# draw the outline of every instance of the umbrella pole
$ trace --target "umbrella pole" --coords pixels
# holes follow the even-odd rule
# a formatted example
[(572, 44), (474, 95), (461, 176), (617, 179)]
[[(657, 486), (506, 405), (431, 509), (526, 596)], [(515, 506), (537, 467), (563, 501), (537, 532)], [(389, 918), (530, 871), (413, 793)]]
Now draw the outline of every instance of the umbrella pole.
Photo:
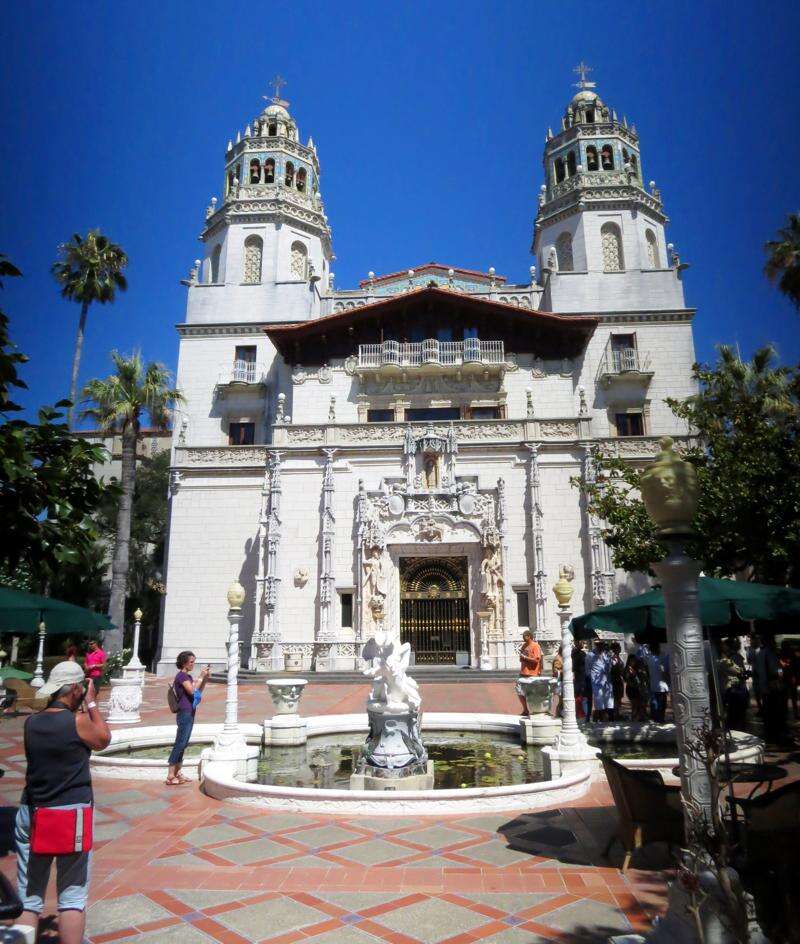
[(34, 672), (34, 676), (30, 684), (32, 688), (37, 689), (41, 688), (44, 684), (43, 669), (44, 647), (46, 628), (45, 621), (41, 619), (39, 625), (39, 636), (37, 658)]

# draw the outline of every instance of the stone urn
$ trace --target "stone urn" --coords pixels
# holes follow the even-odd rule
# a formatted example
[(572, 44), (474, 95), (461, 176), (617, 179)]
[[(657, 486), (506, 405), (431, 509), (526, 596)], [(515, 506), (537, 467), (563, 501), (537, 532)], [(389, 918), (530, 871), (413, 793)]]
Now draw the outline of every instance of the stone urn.
[(664, 535), (689, 533), (696, 512), (699, 490), (695, 468), (676, 453), (671, 438), (665, 437), (660, 440), (661, 451), (651, 465), (642, 475), (640, 481), (640, 490), (647, 512), (659, 527), (660, 533)]
[(142, 684), (138, 677), (122, 677), (110, 679), (111, 692), (109, 697), (107, 723), (114, 724), (137, 723), (141, 721), (140, 710), (142, 699)]
[(265, 743), (277, 746), (297, 746), (307, 743), (307, 727), (305, 719), (300, 717), (297, 711), (299, 702), (308, 680), (302, 678), (294, 679), (267, 679), (266, 684), (275, 709), (274, 717), (264, 721)]
[(302, 670), (302, 654), (297, 652), (286, 652), (284, 655), (284, 665), (285, 671), (290, 672)]
[(267, 679), (266, 684), (275, 709), (275, 715), (296, 715), (299, 702), (305, 687), (308, 683), (306, 679), (300, 678), (296, 679)]
[(529, 713), (533, 717), (548, 714), (550, 710), (551, 700), (558, 687), (558, 680), (550, 676), (540, 676), (520, 678), (519, 683), (523, 691)]

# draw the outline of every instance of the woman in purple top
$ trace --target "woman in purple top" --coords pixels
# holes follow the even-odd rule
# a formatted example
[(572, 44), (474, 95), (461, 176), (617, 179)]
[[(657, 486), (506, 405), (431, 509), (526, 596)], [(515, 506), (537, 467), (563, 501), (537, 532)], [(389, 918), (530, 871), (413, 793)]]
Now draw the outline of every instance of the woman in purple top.
[(189, 742), (193, 726), (196, 707), (195, 692), (202, 692), (208, 678), (210, 669), (208, 665), (202, 669), (198, 682), (194, 683), (191, 673), (195, 663), (195, 654), (189, 651), (183, 651), (177, 656), (176, 663), (178, 671), (173, 681), (173, 686), (178, 702), (176, 738), (168, 760), (169, 766), (168, 774), (165, 784), (172, 786), (185, 784), (191, 781), (180, 773), (185, 749)]

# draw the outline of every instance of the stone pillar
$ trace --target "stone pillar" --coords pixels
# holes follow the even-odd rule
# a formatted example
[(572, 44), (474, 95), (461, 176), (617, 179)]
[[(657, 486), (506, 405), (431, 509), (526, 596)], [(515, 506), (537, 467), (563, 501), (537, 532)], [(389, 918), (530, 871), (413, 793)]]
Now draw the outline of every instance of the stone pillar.
[(487, 610), (482, 610), (477, 612), (477, 616), (479, 624), (480, 642), (480, 669), (489, 671), (493, 668), (492, 661), (489, 650), (489, 630), (491, 623), (491, 613)]
[(138, 657), (142, 613), (141, 609), (137, 608), (133, 615), (134, 619), (134, 635), (132, 656), (128, 663), (123, 667), (123, 678), (135, 680), (143, 687), (144, 683), (145, 667)]
[(330, 645), (335, 639), (336, 634), (333, 622), (333, 608), (335, 592), (335, 581), (333, 557), (335, 536), (335, 516), (333, 508), (334, 494), (334, 472), (333, 472), (335, 449), (324, 449), (325, 460), (323, 474), (322, 501), (320, 532), (321, 546), (319, 585), (320, 617), (318, 643), (325, 644), (317, 648), (317, 670), (328, 670), (330, 666)]
[(502, 614), (503, 664), (500, 668), (506, 668), (509, 660), (509, 654), (514, 642), (510, 635), (510, 611), (511, 607), (510, 596), (509, 569), (508, 522), (505, 482), (501, 476), (497, 483), (497, 508), (498, 526), (500, 534), (500, 545), (503, 581), (502, 590), (502, 599), (499, 603), (498, 610)]
[(248, 746), (238, 724), (238, 673), (240, 664), (239, 627), (242, 617), (241, 608), (245, 598), (245, 590), (236, 579), (227, 592), (229, 630), (227, 648), (227, 678), (225, 712), (225, 718), (222, 732), (216, 738), (212, 749), (203, 755), (206, 760), (230, 762), (235, 767), (237, 775), (243, 776), (250, 781), (255, 780), (257, 772), (258, 747)]
[(268, 461), (269, 483), (269, 509), (267, 529), (267, 542), (265, 589), (265, 640), (272, 644), (272, 670), (281, 672), (284, 668), (279, 617), (280, 592), (281, 580), (279, 574), (279, 555), (282, 522), (280, 514), (281, 494), (280, 469), (281, 458), (279, 451), (270, 452)]
[(544, 568), (543, 527), (543, 515), (541, 499), (541, 485), (538, 459), (539, 453), (539, 444), (525, 443), (529, 453), (528, 488), (529, 506), (529, 530), (531, 535), (533, 572), (530, 584), (534, 597), (535, 619), (535, 637), (540, 643), (550, 638), (549, 628), (547, 624), (547, 595), (546, 586), (547, 574)]
[(269, 465), (265, 469), (261, 493), (261, 501), (259, 518), (257, 571), (255, 581), (255, 605), (256, 623), (251, 640), (251, 651), (248, 665), (251, 670), (258, 668), (258, 655), (259, 645), (263, 645), (266, 640), (265, 627), (266, 616), (265, 611), (266, 564), (270, 489), (269, 484), (270, 480)]
[(571, 628), (572, 613), (570, 603), (574, 591), (570, 584), (572, 568), (562, 565), (559, 579), (553, 590), (559, 605), (558, 614), (561, 625), (561, 639), (563, 664), (562, 687), (563, 712), (561, 729), (552, 746), (542, 749), (545, 777), (551, 780), (570, 772), (577, 766), (594, 763), (600, 750), (590, 746), (578, 726), (575, 705), (574, 676), (572, 660), (573, 635)]
[(38, 646), (34, 676), (30, 683), (31, 687), (38, 690), (44, 685), (43, 668), (44, 646), (46, 631), (46, 626), (44, 621), (40, 621), (39, 625)]
[[(591, 582), (592, 606), (597, 607), (609, 604), (614, 602), (615, 580), (615, 572), (611, 562), (610, 551), (602, 535), (602, 521), (588, 508), (588, 500), (583, 497), (591, 566)], [(596, 467), (590, 445), (584, 445), (583, 478), (585, 483), (592, 484), (596, 483)]]

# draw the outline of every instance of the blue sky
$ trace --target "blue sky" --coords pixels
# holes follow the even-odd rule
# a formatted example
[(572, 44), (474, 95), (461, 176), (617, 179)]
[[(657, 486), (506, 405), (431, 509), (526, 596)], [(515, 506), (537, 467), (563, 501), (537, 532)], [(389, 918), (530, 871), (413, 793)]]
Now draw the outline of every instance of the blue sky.
[(177, 364), (176, 324), (184, 318), (185, 290), (179, 283), (196, 257), (205, 204), (221, 190), (225, 144), (261, 109), (271, 76), (280, 71), (302, 136), (314, 135), (322, 166), (322, 191), (333, 230), (337, 286), (347, 287), (366, 275), (403, 269), (431, 260), (481, 270), (492, 265), (511, 280), (526, 280), (544, 133), (556, 125), (572, 93), (573, 65), (586, 59), (605, 101), (638, 126), (645, 179), (657, 180), (671, 221), (668, 236), (691, 266), (685, 278), (688, 303), (698, 308), (695, 333), (698, 358), (711, 359), (715, 343), (738, 343), (744, 355), (772, 340), (787, 363), (800, 360), (800, 317), (762, 276), (762, 245), (800, 204), (797, 68), (800, 4), (785, 2), (560, 3), (330, 3), (111, 2), (31, 0), (9, 7), (3, 19), (0, 249), (21, 267), (26, 278), (8, 283), (2, 298), (16, 342), (29, 356), (27, 406), (54, 401), (67, 391), (78, 306), (62, 301), (48, 270), (60, 242), (97, 225), (129, 252), (129, 290), (115, 304), (91, 310), (80, 381), (109, 372), (108, 350), (141, 348), (146, 358)]

